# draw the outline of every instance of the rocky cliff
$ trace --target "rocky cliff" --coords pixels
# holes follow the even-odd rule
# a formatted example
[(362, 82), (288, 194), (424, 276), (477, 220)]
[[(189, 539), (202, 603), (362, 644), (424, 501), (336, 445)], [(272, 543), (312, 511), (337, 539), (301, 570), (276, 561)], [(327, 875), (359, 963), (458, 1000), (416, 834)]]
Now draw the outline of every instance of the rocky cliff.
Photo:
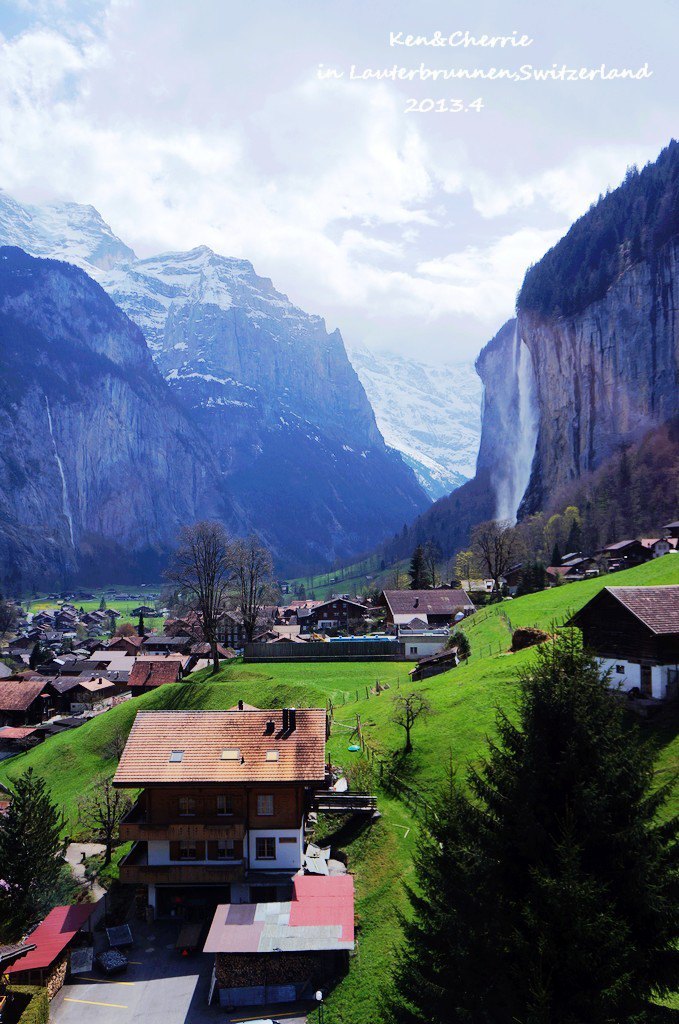
[(328, 333), (323, 319), (300, 310), (245, 260), (222, 257), (205, 247), (140, 260), (112, 232), (93, 208), (67, 203), (41, 207), (22, 205), (0, 192), (0, 241), (70, 260), (86, 270), (142, 330), (157, 367), (197, 436), (202, 436), (207, 460), (215, 459), (217, 488), (224, 496), (226, 524), (237, 533), (256, 531), (272, 549), (280, 571), (292, 574), (364, 553), (427, 506), (428, 500), (410, 468), (385, 443), (364, 390), (348, 359), (339, 330)]
[(671, 240), (652, 258), (630, 267), (609, 288), (604, 298), (577, 314), (550, 320), (535, 312), (518, 310), (519, 331), (532, 355), (539, 425), (533, 468), (521, 507), (521, 515), (548, 506), (551, 495), (603, 464), (622, 447), (642, 438), (649, 430), (670, 420), (679, 410), (679, 327), (675, 316), (679, 286), (679, 243)]
[(142, 573), (155, 574), (174, 541), (180, 525), (209, 514), (227, 517), (232, 511), (220, 500), (214, 486), (216, 465), (199, 433), (176, 402), (153, 364), (141, 332), (86, 273), (65, 263), (32, 258), (17, 248), (0, 248), (0, 519), (0, 573), (3, 579), (21, 574), (25, 585), (42, 580), (60, 581), (77, 573), (90, 578), (129, 579)]

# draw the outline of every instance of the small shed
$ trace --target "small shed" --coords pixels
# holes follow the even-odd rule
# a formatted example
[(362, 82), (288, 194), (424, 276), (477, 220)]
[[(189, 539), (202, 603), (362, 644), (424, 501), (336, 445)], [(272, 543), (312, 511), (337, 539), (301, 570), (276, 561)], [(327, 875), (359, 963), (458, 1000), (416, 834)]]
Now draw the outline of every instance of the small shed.
[(67, 974), (68, 952), (88, 924), (97, 904), (78, 904), (55, 907), (27, 938), (27, 942), (33, 947), (26, 955), (6, 968), (6, 972), (13, 984), (35, 984), (47, 987), (50, 998), (62, 987)]

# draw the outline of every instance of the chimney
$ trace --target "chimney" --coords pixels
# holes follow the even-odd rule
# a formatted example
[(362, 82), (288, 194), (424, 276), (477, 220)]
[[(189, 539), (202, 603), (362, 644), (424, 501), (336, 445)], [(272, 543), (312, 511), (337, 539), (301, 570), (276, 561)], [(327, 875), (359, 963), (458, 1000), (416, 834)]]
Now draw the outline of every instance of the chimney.
[(419, 598), (415, 598), (414, 605), (415, 608), (419, 607)]
[(273, 719), (269, 719), (266, 724), (266, 728), (265, 731), (267, 735), (272, 735), (275, 731), (275, 723)]
[(289, 731), (291, 732), (295, 731), (296, 727), (296, 708), (290, 708), (288, 713), (289, 715)]
[(283, 731), (284, 733), (288, 731), (290, 727), (289, 718), (289, 709), (285, 707), (282, 710)]
[(244, 708), (244, 703), (242, 699), (238, 699), (238, 710), (243, 712)]

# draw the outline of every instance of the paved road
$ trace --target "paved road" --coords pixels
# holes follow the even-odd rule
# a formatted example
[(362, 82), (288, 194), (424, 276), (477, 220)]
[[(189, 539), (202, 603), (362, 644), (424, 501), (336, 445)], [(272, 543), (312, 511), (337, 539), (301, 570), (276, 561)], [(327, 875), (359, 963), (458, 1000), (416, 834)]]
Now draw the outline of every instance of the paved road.
[(256, 1008), (232, 1014), (214, 1005), (207, 1007), (214, 956), (201, 954), (183, 958), (173, 949), (177, 933), (177, 924), (158, 923), (148, 926), (136, 922), (132, 927), (136, 942), (129, 952), (130, 965), (126, 973), (108, 979), (95, 970), (87, 975), (72, 979), (57, 995), (51, 1005), (51, 1020), (56, 1024), (175, 1024), (234, 1024), (242, 1021), (279, 1020), (285, 1024), (306, 1024), (306, 1016), (286, 1007), (275, 1013), (272, 1009)]

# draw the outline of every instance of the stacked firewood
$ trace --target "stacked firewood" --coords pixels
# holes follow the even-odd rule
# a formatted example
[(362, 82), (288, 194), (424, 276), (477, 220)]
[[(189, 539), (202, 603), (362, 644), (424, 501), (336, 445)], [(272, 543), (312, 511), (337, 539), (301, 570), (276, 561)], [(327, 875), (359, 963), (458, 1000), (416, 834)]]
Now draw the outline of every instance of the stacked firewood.
[(218, 984), (223, 988), (274, 985), (301, 982), (316, 974), (320, 968), (322, 954), (301, 952), (297, 953), (227, 954), (217, 953), (215, 959), (215, 971)]
[(65, 956), (54, 965), (46, 981), (46, 986), (49, 1000), (63, 987), (66, 977), (69, 957)]

